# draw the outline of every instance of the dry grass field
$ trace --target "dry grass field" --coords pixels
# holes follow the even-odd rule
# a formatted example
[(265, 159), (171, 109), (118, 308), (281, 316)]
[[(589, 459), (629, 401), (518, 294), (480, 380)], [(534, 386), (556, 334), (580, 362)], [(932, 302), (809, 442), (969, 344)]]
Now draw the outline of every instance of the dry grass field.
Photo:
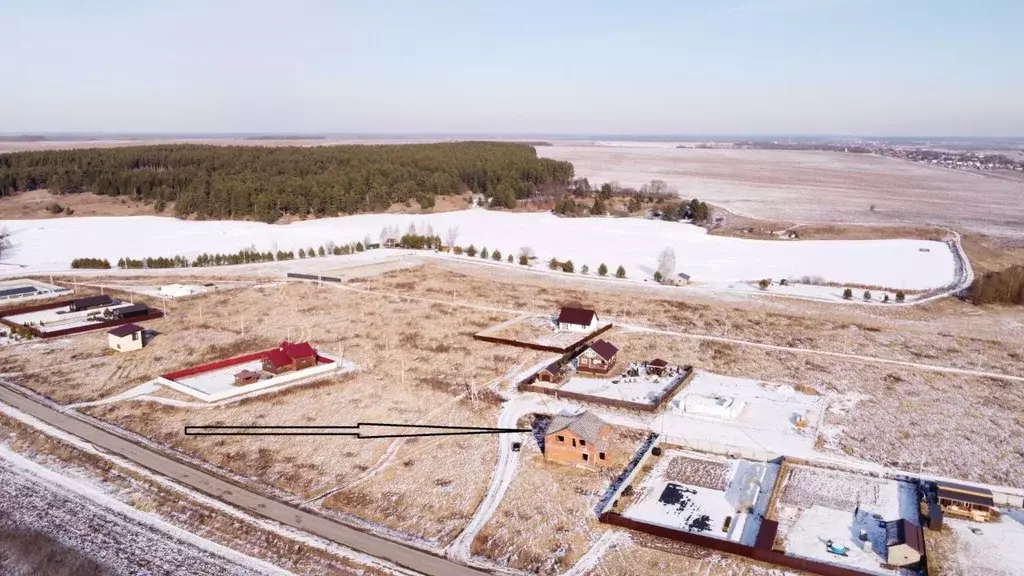
[[(153, 204), (140, 202), (123, 197), (119, 198), (86, 193), (63, 195), (54, 195), (44, 190), (36, 190), (9, 196), (0, 197), (0, 219), (38, 219), (89, 216), (117, 216), (156, 215)], [(73, 209), (72, 215), (50, 213), (46, 208), (54, 203)], [(173, 214), (173, 202), (164, 209), (164, 214)]]
[(807, 222), (828, 222), (932, 225), (939, 223), (978, 232), (1017, 237), (1024, 236), (1024, 203), (1020, 202), (1024, 181), (982, 173), (956, 171), (871, 155), (805, 151), (682, 149), (670, 147), (591, 146), (557, 142), (554, 146), (537, 148), (540, 155), (574, 163), (576, 177), (586, 177), (593, 183), (616, 181), (623, 185), (637, 187), (654, 178), (665, 180), (685, 198), (697, 197), (743, 215), (758, 218)]
[(796, 576), (804, 573), (763, 564), (743, 557), (725, 555), (703, 548), (639, 534), (631, 534), (632, 541), (613, 546), (606, 552), (598, 566), (591, 572), (591, 576), (646, 576), (654, 574), (661, 576)]
[(501, 504), (472, 544), (472, 554), (487, 557), (511, 568), (542, 574), (557, 574), (570, 568), (608, 528), (598, 522), (595, 509), (611, 480), (619, 474), (638, 448), (643, 438), (641, 433), (620, 428), (616, 430), (609, 453), (611, 460), (609, 468), (598, 471), (547, 462), (535, 441), (522, 445), (520, 468)]

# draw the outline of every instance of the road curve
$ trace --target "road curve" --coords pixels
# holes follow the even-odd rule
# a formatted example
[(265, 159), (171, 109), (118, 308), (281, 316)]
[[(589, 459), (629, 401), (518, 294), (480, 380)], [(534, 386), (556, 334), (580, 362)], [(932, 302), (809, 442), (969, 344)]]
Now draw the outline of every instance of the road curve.
[(389, 561), (399, 566), (432, 576), (479, 576), (487, 573), (451, 561), (380, 537), (365, 533), (329, 519), (308, 512), (237, 486), (209, 473), (169, 458), (102, 429), (72, 415), (65, 414), (0, 384), (0, 400), (48, 424), (87, 441), (104, 450), (125, 458), (139, 465), (234, 506), (375, 557)]

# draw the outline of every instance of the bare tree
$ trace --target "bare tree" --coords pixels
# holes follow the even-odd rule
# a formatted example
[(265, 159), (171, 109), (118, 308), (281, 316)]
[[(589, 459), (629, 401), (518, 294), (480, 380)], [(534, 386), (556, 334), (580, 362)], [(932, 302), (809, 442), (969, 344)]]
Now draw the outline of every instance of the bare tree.
[(519, 257), (522, 258), (524, 257), (531, 260), (535, 255), (534, 251), (531, 247), (525, 246), (519, 249)]
[(459, 231), (458, 227), (449, 227), (446, 233), (446, 239), (449, 249), (453, 249), (456, 244), (457, 240), (459, 236)]
[(407, 234), (411, 236), (417, 235), (417, 228), (415, 224), (415, 223), (410, 221), (409, 225), (407, 229)]
[(663, 281), (667, 281), (675, 275), (676, 261), (674, 250), (670, 247), (665, 247), (659, 255), (659, 264), (657, 269)]

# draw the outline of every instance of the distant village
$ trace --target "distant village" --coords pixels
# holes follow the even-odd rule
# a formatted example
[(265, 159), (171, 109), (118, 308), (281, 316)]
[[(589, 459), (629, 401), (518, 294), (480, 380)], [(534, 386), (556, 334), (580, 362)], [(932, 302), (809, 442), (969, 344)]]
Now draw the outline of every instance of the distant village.
[[(872, 154), (960, 170), (975, 170), (984, 171), (995, 170), (1024, 171), (1024, 160), (1017, 161), (1005, 154), (981, 154), (973, 152), (898, 147), (869, 142), (844, 143), (840, 142), (811, 142), (756, 141), (732, 143), (727, 147), (743, 149), (791, 150), (826, 151), (865, 154)], [(707, 148), (719, 146), (697, 145), (696, 148)]]

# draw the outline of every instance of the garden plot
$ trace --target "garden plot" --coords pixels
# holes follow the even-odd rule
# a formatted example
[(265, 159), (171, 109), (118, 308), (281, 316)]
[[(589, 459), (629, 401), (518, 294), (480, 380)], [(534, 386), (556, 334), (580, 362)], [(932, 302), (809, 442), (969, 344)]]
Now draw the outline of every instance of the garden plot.
[(672, 400), (667, 411), (658, 417), (652, 425), (652, 430), (661, 430), (670, 442), (716, 452), (736, 451), (766, 459), (775, 454), (799, 455), (813, 453), (816, 430), (820, 422), (825, 402), (821, 396), (805, 394), (789, 386), (758, 382), (754, 380), (729, 377), (698, 371), (686, 387)]
[(620, 376), (613, 378), (594, 378), (575, 376), (571, 378), (559, 387), (559, 391), (564, 391), (635, 403), (649, 404), (658, 402), (680, 376), (676, 375), (664, 376), (644, 375), (633, 377)]
[[(272, 375), (263, 371), (263, 359), (249, 360), (188, 376), (177, 378), (160, 377), (153, 382), (207, 402), (215, 402), (248, 394), (254, 392), (307, 382), (313, 379), (335, 373), (351, 371), (357, 368), (352, 363), (318, 352), (317, 365), (277, 375)], [(235, 375), (245, 370), (261, 375), (258, 381), (248, 384), (239, 385), (235, 383)]]
[(670, 450), (665, 452), (658, 463), (644, 479), (637, 490), (635, 500), (626, 507), (623, 516), (659, 526), (752, 545), (760, 523), (761, 512), (766, 508), (778, 466), (773, 464), (758, 463), (677, 450)]
[(102, 323), (106, 321), (105, 314), (108, 310), (112, 312), (118, 309), (133, 306), (127, 302), (119, 302), (115, 305), (73, 312), (69, 312), (66, 306), (62, 306), (4, 317), (7, 321), (25, 326), (30, 326), (42, 333), (52, 332), (85, 326), (96, 325), (98, 329)]
[[(779, 528), (777, 539), (781, 538), (786, 555), (801, 557), (880, 575), (900, 574), (900, 570), (887, 565), (886, 531), (884, 522), (905, 518), (917, 523), (919, 519), (917, 490), (913, 483), (861, 475), (849, 472), (786, 465), (775, 510)], [(845, 557), (826, 551), (828, 540), (849, 550)], [(861, 539), (862, 531), (866, 539)]]
[(994, 576), (1011, 576), (1020, 575), (1024, 568), (1024, 509), (1004, 510), (1002, 515), (995, 522), (978, 523), (947, 517), (943, 523), (952, 529), (956, 543), (954, 559), (964, 573), (988, 574)]

